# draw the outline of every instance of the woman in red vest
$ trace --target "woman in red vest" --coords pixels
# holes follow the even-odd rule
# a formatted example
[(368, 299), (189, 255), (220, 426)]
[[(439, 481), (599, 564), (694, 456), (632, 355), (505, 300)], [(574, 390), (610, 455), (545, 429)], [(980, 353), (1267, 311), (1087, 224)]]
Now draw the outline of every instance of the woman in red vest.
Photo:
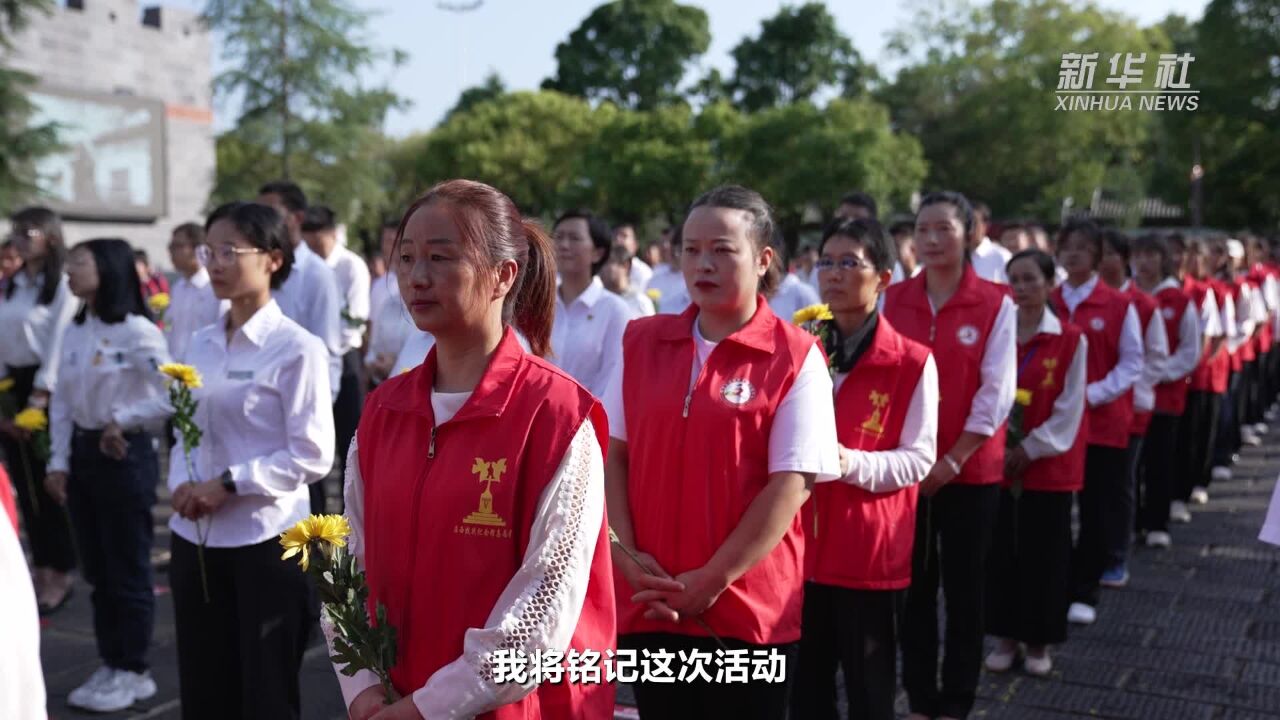
[(1059, 257), (1068, 273), (1067, 280), (1053, 291), (1051, 302), (1057, 316), (1084, 330), (1089, 344), (1085, 483), (1078, 495), (1080, 510), (1080, 528), (1072, 555), (1072, 590), (1068, 621), (1083, 624), (1094, 623), (1100, 595), (1100, 580), (1106, 565), (1110, 539), (1132, 530), (1133, 514), (1123, 509), (1127, 467), (1126, 454), (1133, 415), (1133, 386), (1143, 371), (1143, 335), (1138, 314), (1128, 297), (1104, 283), (1096, 272), (1103, 253), (1102, 231), (1093, 221), (1071, 221), (1059, 231)]
[(1010, 419), (1010, 441), (987, 587), (987, 632), (997, 637), (997, 647), (986, 657), (985, 666), (992, 672), (1009, 671), (1018, 655), (1020, 642), (1026, 646), (1024, 669), (1031, 675), (1044, 676), (1053, 668), (1047, 647), (1066, 640), (1066, 603), (1068, 595), (1072, 494), (1082, 488), (1084, 443), (1080, 430), (1084, 414), (1087, 370), (1087, 342), (1079, 328), (1062, 323), (1047, 306), (1055, 274), (1053, 258), (1035, 248), (1015, 254), (1007, 267), (1010, 285), (1018, 311), (1018, 419)]
[(1258, 392), (1255, 398), (1254, 415), (1255, 431), (1260, 435), (1266, 434), (1268, 428), (1263, 419), (1276, 395), (1275, 375), (1277, 354), (1272, 351), (1276, 340), (1275, 327), (1277, 315), (1280, 311), (1280, 284), (1277, 280), (1276, 271), (1268, 262), (1269, 249), (1264, 239), (1250, 233), (1243, 236), (1248, 281), (1259, 289), (1260, 300), (1266, 316), (1265, 322), (1261, 323), (1256, 336), (1258, 359)]
[(1228, 388), (1229, 360), (1225, 340), (1223, 306), (1209, 279), (1208, 246), (1203, 239), (1193, 238), (1185, 241), (1185, 255), (1181, 266), (1183, 270), (1182, 288), (1190, 295), (1198, 311), (1202, 328), (1201, 358), (1190, 377), (1186, 409), (1178, 434), (1178, 468), (1171, 503), (1171, 520), (1177, 513), (1189, 519), (1187, 504), (1192, 501), (1207, 502), (1217, 442), (1221, 397)]
[[(1004, 288), (979, 278), (967, 260), (964, 240), (972, 231), (973, 212), (965, 197), (953, 191), (927, 194), (917, 213), (915, 240), (925, 271), (891, 287), (885, 293), (884, 315), (901, 334), (932, 349), (939, 377), (938, 458), (920, 486), (912, 564), (912, 583), (907, 594), (902, 636), (903, 676), (913, 719), (963, 718), (971, 711), (982, 662), (986, 568), (1004, 464), (1005, 424), (1015, 391), (1015, 309)], [(946, 628), (941, 689), (938, 685), (938, 625), (937, 590), (940, 579), (946, 599)]]
[(890, 281), (894, 264), (893, 242), (875, 220), (854, 220), (835, 223), (825, 231), (816, 265), (823, 298), (834, 316), (823, 340), (834, 371), (836, 424), (841, 445), (842, 477), (836, 482), (818, 483), (805, 509), (806, 575), (802, 636), (790, 717), (836, 720), (836, 670), (843, 668), (849, 717), (871, 720), (893, 720), (896, 689), (896, 632), (906, 588), (910, 585), (917, 488), (935, 462), (938, 395), (937, 369), (927, 347), (902, 337), (877, 311), (877, 301)]
[[(431, 333), (437, 341), (422, 365), (385, 381), (370, 395), (349, 457), (345, 494), (354, 550), (366, 569), (371, 601), (386, 604), (388, 621), (398, 629), (398, 654), (390, 675), (400, 700), (384, 709), (382, 690), (368, 671), (339, 679), (352, 718), (596, 718), (612, 714), (614, 690), (610, 684), (494, 682), (495, 651), (516, 651), (532, 662), (534, 652), (604, 652), (614, 647), (614, 600), (604, 512), (603, 447), (606, 420), (596, 399), (560, 370), (540, 358), (548, 348), (556, 282), (549, 238), (502, 193), (482, 183), (454, 179), (431, 188), (408, 208), (399, 226), (394, 258), (401, 295), (418, 329)], [(512, 327), (520, 326), (534, 352), (523, 351)]]
[[(661, 315), (634, 320), (626, 330), (622, 365), (605, 396), (611, 439), (606, 476), (610, 522), (621, 546), (615, 553), (620, 645), (638, 651), (684, 653), (707, 659), (700, 673), (687, 661), (676, 667), (684, 680), (644, 678), (634, 687), (643, 717), (719, 717), (781, 719), (787, 714), (788, 689), (801, 630), (804, 540), (799, 512), (813, 482), (840, 476), (830, 374), (816, 338), (771, 312), (762, 294), (778, 279), (770, 242), (774, 227), (770, 209), (758, 193), (739, 186), (712, 189), (694, 202), (684, 223), (681, 266), (694, 303), (681, 315)], [(712, 654), (725, 647), (746, 657), (781, 656), (786, 672), (735, 683), (731, 667), (710, 662)]]

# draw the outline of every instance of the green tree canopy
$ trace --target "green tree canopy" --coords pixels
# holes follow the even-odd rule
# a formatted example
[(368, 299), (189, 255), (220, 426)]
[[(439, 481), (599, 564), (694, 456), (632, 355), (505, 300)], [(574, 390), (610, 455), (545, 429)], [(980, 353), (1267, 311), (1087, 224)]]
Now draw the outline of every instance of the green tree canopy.
[(446, 112), (442, 122), (446, 122), (458, 113), (463, 112), (482, 102), (500, 97), (507, 92), (507, 88), (499, 75), (495, 72), (490, 72), (481, 84), (463, 90), (453, 107)]
[[(33, 108), (25, 94), (34, 80), (30, 75), (0, 66), (0, 212), (6, 213), (39, 193), (34, 164), (39, 158), (57, 148), (57, 128), (54, 124), (31, 125), (30, 118)], [(0, 0), (0, 50), (10, 50), (12, 38), (26, 26), (34, 12), (48, 12), (51, 5), (47, 0)]]

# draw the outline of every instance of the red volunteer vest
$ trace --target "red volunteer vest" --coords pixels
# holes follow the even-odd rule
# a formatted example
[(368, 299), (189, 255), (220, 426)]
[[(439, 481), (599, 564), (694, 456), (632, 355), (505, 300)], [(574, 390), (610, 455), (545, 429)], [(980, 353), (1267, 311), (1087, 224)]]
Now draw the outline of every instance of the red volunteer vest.
[[(680, 315), (659, 315), (632, 321), (625, 330), (623, 395), (628, 447), (628, 495), (636, 547), (651, 554), (672, 577), (704, 566), (742, 520), (743, 514), (768, 483), (768, 439), (777, 408), (791, 387), (816, 337), (776, 317), (763, 297), (757, 297), (758, 308), (750, 322), (715, 346), (690, 390), (690, 375), (695, 355), (692, 327), (700, 308), (693, 304)], [(732, 584), (700, 618), (718, 635), (756, 644), (789, 643), (800, 638), (804, 539), (799, 512), (780, 542), (760, 561)], [(706, 636), (706, 632), (694, 622), (675, 624), (644, 619), (645, 605), (629, 602), (634, 592), (620, 574), (615, 576), (620, 633), (662, 632)]]
[[(1211, 285), (1219, 299), (1219, 306), (1223, 307), (1223, 303), (1231, 303), (1235, 308), (1238, 298), (1238, 290), (1234, 283), (1221, 280), (1217, 278), (1210, 279)], [(1240, 348), (1233, 351), (1228, 350), (1230, 372), (1238, 372), (1242, 369), (1243, 365), (1240, 355)], [(1229, 336), (1237, 330), (1233, 328), (1226, 328), (1224, 320), (1224, 335)], [(1236, 311), (1236, 322), (1239, 323), (1239, 313)], [(1228, 340), (1224, 345), (1230, 344)]]
[[(1260, 325), (1255, 334), (1256, 352), (1259, 355), (1269, 352), (1274, 341), (1274, 333), (1271, 321), (1272, 310), (1268, 307), (1268, 321)], [(1260, 291), (1265, 287), (1266, 281), (1269, 277), (1274, 277), (1275, 271), (1271, 268), (1261, 263), (1255, 263), (1246, 277), (1251, 284)]]
[(6, 514), (9, 521), (12, 525), (16, 534), (18, 531), (18, 517), (13, 494), (13, 491), (10, 479), (4, 467), (0, 464), (0, 513)]
[[(1023, 408), (1022, 427), (1024, 437), (1052, 417), (1053, 408), (1065, 386), (1065, 378), (1078, 348), (1082, 331), (1073, 325), (1062, 323), (1061, 334), (1039, 333), (1018, 348), (1018, 389), (1030, 393), (1031, 403)], [(1045, 492), (1075, 492), (1083, 488), (1084, 464), (1088, 417), (1083, 417), (1074, 444), (1065, 454), (1037, 459), (1027, 467), (1022, 476), (1024, 489)], [(1007, 487), (1013, 483), (1007, 478), (1003, 484)], [(1078, 402), (1086, 403), (1083, 393)]]
[[(1123, 325), (1130, 303), (1128, 296), (1108, 286), (1099, 278), (1092, 293), (1079, 304), (1074, 313), (1070, 313), (1063, 299), (1062, 287), (1055, 288), (1051, 295), (1051, 301), (1058, 316), (1082, 329), (1088, 339), (1088, 382), (1093, 383), (1105, 377), (1119, 363), (1119, 343)], [(1107, 447), (1126, 448), (1133, 414), (1133, 394), (1131, 389), (1105, 405), (1087, 408), (1088, 428), (1087, 444)]]
[[(910, 585), (917, 493), (917, 486), (886, 493), (871, 493), (848, 483), (836, 481), (816, 484), (811, 498), (804, 508), (806, 539), (806, 577), (814, 582), (855, 589), (886, 590), (903, 589)], [(872, 452), (898, 449), (905, 417), (929, 355), (928, 349), (898, 334), (885, 317), (880, 317), (870, 346), (845, 379), (834, 399), (839, 442), (847, 448)]]
[[(1006, 293), (1002, 286), (980, 279), (970, 265), (966, 265), (959, 289), (934, 316), (927, 296), (925, 272), (889, 287), (885, 293), (884, 315), (901, 334), (931, 349), (938, 371), (940, 395), (937, 445), (939, 458), (951, 449), (962, 433), (976, 394), (981, 385), (980, 369), (988, 337), (993, 329)], [(978, 485), (996, 484), (1002, 480), (1006, 429), (1002, 423), (994, 434), (968, 459), (954, 483)]]
[[(1166, 288), (1154, 294), (1154, 300), (1158, 303), (1161, 316), (1164, 322), (1171, 356), (1185, 343), (1201, 343), (1203, 338), (1181, 338), (1181, 324), (1184, 316), (1191, 304), (1191, 297), (1185, 292), (1176, 288)], [(1190, 375), (1159, 384), (1155, 387), (1156, 412), (1167, 415), (1180, 416), (1185, 410), (1187, 393), (1190, 385)]]
[[(1254, 334), (1247, 338), (1238, 350), (1241, 363), (1251, 362), (1257, 359), (1257, 330), (1255, 329)], [(1256, 291), (1256, 287), (1243, 277), (1237, 276), (1232, 281), (1238, 297), (1242, 298), (1246, 295), (1246, 291)], [(1242, 314), (1237, 304), (1237, 322), (1242, 322)], [(1250, 308), (1246, 306), (1244, 313), (1251, 312)]]
[[(389, 379), (369, 397), (357, 432), (361, 475), (364, 483), (366, 563), (371, 612), (377, 600), (386, 604), (388, 621), (398, 629), (398, 654), (391, 675), (396, 690), (404, 696), (421, 687), (437, 670), (461, 656), (465, 631), (486, 626), (488, 616), (525, 556), (537, 505), (582, 423), (589, 418), (604, 449), (608, 423), (597, 400), (561, 371), (524, 351), (508, 328), (476, 390), (454, 418), (436, 427), (430, 400), (436, 365), (435, 348), (420, 367)], [(546, 683), (520, 701), (481, 716), (485, 719), (606, 717), (612, 713), (615, 689), (609, 684), (563, 683)], [(595, 530), (595, 547), (586, 599), (568, 649), (601, 651), (616, 647), (612, 570), (605, 521)]]
[[(1146, 332), (1157, 309), (1156, 301), (1141, 291), (1136, 284), (1131, 282), (1128, 290), (1124, 293), (1134, 305), (1138, 315), (1144, 347), (1144, 371), (1146, 360), (1146, 354), (1149, 350), (1146, 346)], [(1130, 435), (1145, 436), (1152, 417), (1152, 411), (1139, 411), (1135, 406), (1130, 427)]]
[[(1203, 353), (1200, 361), (1190, 377), (1190, 390), (1217, 394), (1226, 393), (1229, 378), (1230, 366), (1230, 359), (1225, 346), (1225, 342), (1221, 342), (1215, 354)], [(1217, 292), (1209, 282), (1197, 280), (1188, 275), (1183, 282), (1183, 288), (1192, 298), (1195, 312), (1202, 313), (1209, 292), (1213, 290), (1221, 318), (1221, 301)]]

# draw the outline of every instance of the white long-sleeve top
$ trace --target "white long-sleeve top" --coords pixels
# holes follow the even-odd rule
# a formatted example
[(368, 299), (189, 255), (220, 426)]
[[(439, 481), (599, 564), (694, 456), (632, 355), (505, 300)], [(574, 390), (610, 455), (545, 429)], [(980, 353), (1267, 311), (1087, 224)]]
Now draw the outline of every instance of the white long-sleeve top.
[[(1087, 382), (1087, 337), (1081, 333), (1077, 347), (1064, 377), (1062, 390), (1055, 401), (1049, 418), (1028, 433), (1021, 444), (1029, 459), (1034, 460), (1060, 455), (1068, 451), (1074, 444), (1084, 415), (1085, 405), (1084, 399)], [(1062, 325), (1056, 316), (1046, 308), (1041, 318), (1037, 333), (1062, 334)]]
[(222, 311), (229, 307), (229, 303), (224, 304), (218, 300), (212, 289), (207, 269), (202, 267), (190, 278), (179, 276), (172, 285), (170, 305), (164, 316), (166, 336), (168, 340), (170, 355), (178, 361), (182, 362), (191, 338), (198, 329), (217, 322)]
[[(228, 339), (223, 323), (202, 328), (192, 339), (187, 361), (201, 373), (204, 386), (192, 392), (199, 405), (194, 419), (204, 435), (193, 453), (194, 477), (189, 478), (181, 442), (175, 443), (170, 456), (168, 484), (172, 491), (189, 480), (206, 481), (229, 470), (237, 492), (225, 502), (209, 521), (207, 543), (211, 547), (241, 547), (260, 543), (274, 537), (310, 513), (310, 499), (306, 485), (325, 476), (331, 468), (336, 444), (328, 368), (329, 353), (319, 339), (285, 316), (273, 300), (259, 310)], [(175, 514), (168, 522), (172, 531), (190, 542), (198, 542), (196, 524)], [(162, 399), (172, 414), (167, 394)]]
[(1237, 306), (1239, 302), (1239, 298), (1233, 299), (1229, 296), (1223, 300), (1220, 310), (1222, 324), (1228, 351), (1234, 353), (1245, 340), (1240, 325), (1237, 321)]
[(293, 320), (305, 330), (321, 340), (330, 354), (329, 363), (331, 402), (337, 399), (342, 368), (343, 342), (341, 331), (342, 300), (335, 274), (321, 258), (300, 242), (294, 247), (294, 263), (288, 277), (279, 289), (271, 293), (285, 316)]
[(558, 291), (551, 337), (552, 356), (548, 359), (575, 379), (596, 397), (602, 397), (611, 378), (622, 357), (622, 341), (626, 325), (637, 315), (623, 299), (607, 291), (597, 275), (582, 293), (566, 306)]
[(659, 294), (656, 309), (658, 313), (669, 314), (680, 314), (690, 305), (691, 301), (683, 275), (678, 269), (673, 269), (670, 264), (665, 263), (655, 268), (647, 289), (657, 290)]
[(1203, 337), (1208, 338), (1222, 337), (1224, 333), (1223, 320), (1214, 291), (1210, 288), (1206, 292), (1204, 300), (1199, 309), (1201, 332)]
[(0, 373), (4, 366), (19, 367), (39, 366), (34, 381), (34, 389), (52, 392), (57, 378), (63, 335), (74, 316), (80, 303), (70, 292), (66, 276), (61, 276), (55, 295), (48, 305), (39, 305), (37, 301), (44, 284), (42, 275), (33, 280), (24, 272), (19, 272), (11, 278), (12, 294), (0, 301)]
[(56, 390), (52, 396), (49, 414), (50, 424), (51, 456), (48, 467), (50, 472), (68, 472), (70, 468), (71, 440), (74, 426), (89, 430), (99, 430), (114, 422), (126, 431), (157, 424), (169, 415), (159, 399), (166, 393), (164, 378), (158, 371), (159, 366), (171, 360), (163, 332), (153, 323), (140, 315), (129, 315), (122, 322), (107, 324), (89, 312), (81, 324), (71, 323), (64, 336)]
[[(1177, 348), (1170, 348), (1170, 353), (1159, 382), (1169, 382), (1181, 380), (1190, 374), (1198, 364), (1202, 353), (1203, 345), (1200, 314), (1190, 305), (1179, 320), (1178, 343)], [(1153, 288), (1151, 294), (1155, 295), (1167, 289), (1181, 290), (1181, 285), (1173, 278), (1167, 278)], [(1163, 316), (1164, 308), (1159, 312)]]
[(989, 238), (984, 236), (981, 242), (973, 250), (970, 254), (970, 261), (976, 273), (983, 279), (1000, 284), (1008, 284), (1006, 267), (1013, 254), (1010, 251)]
[[(1086, 398), (1090, 407), (1104, 405), (1115, 400), (1131, 389), (1141, 376), (1144, 362), (1143, 333), (1140, 321), (1135, 308), (1130, 302), (1120, 333), (1117, 364), (1101, 379), (1087, 385)], [(1076, 288), (1067, 283), (1062, 284), (1064, 302), (1072, 313), (1093, 291), (1100, 278), (1095, 273), (1089, 280)]]
[(342, 310), (347, 315), (340, 320), (341, 354), (361, 347), (363, 343), (364, 327), (363, 323), (369, 321), (371, 316), (371, 302), (370, 295), (371, 277), (365, 260), (343, 245), (337, 245), (324, 261), (334, 274), (342, 300)]
[[(1155, 385), (1161, 383), (1166, 376), (1170, 351), (1167, 333), (1162, 315), (1157, 306), (1144, 329), (1143, 352), (1143, 369), (1133, 386), (1134, 394), (1134, 409), (1139, 412), (1150, 412), (1154, 410), (1155, 402)], [(1126, 281), (1120, 290), (1127, 293), (1130, 289), (1130, 281)]]
[(775, 314), (780, 318), (789, 321), (799, 309), (813, 305), (819, 304), (821, 300), (816, 290), (793, 274), (787, 273), (783, 278), (773, 297), (769, 298), (768, 303)]
[[(886, 493), (912, 486), (922, 481), (936, 461), (936, 449), (939, 394), (937, 369), (931, 354), (926, 360), (905, 414), (898, 446), (892, 450), (874, 451), (857, 450), (841, 447), (841, 458), (848, 466), (848, 472), (839, 481), (851, 484), (873, 493)], [(838, 394), (849, 373), (837, 373), (834, 382), (834, 392)]]
[(9, 720), (46, 720), (49, 716), (46, 710), (46, 693), (40, 655), (41, 628), (36, 599), (26, 558), (17, 534), (13, 528), (16, 518), (11, 519), (4, 509), (0, 507), (0, 587), (5, 588), (0, 594), (0, 636), (5, 640), (0, 645), (0, 716)]
[[(462, 656), (436, 671), (423, 686), (411, 694), (420, 715), (431, 720), (465, 720), (519, 700), (536, 689), (535, 683), (494, 683), (478, 671), (490, 653), (500, 648), (521, 651), (530, 656), (537, 650), (565, 651), (576, 627), (585, 600), (597, 535), (604, 516), (604, 458), (590, 420), (581, 425), (537, 506), (526, 550), (520, 565), (489, 614), (484, 627), (466, 630)], [(348, 455), (344, 492), (346, 515), (352, 531), (348, 539), (348, 549), (363, 567), (363, 482), (359, 471), (358, 444), (353, 440)], [(363, 691), (379, 683), (373, 672), (361, 671), (348, 678), (334, 666), (346, 706)], [(472, 393), (432, 393), (431, 401), (437, 422), (447, 422), (462, 406)], [(522, 627), (526, 641), (510, 648), (511, 628)], [(321, 624), (332, 654), (333, 627), (325, 617)], [(582, 511), (576, 524), (570, 508), (576, 497), (583, 497)], [(535, 615), (527, 610), (535, 606), (545, 610)], [(547, 580), (552, 573), (560, 580), (556, 582)]]

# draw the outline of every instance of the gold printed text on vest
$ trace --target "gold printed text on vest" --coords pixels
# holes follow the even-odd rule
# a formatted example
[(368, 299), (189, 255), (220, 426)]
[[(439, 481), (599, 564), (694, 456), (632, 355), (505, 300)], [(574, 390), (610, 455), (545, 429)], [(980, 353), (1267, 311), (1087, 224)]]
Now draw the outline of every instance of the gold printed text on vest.
[(506, 522), (493, 509), (493, 495), (491, 489), (492, 483), (500, 483), (502, 476), (507, 470), (506, 457), (495, 461), (487, 461), (477, 457), (470, 471), (485, 485), (479, 500), (479, 508), (465, 517), (462, 521), (463, 525), (482, 526), (495, 529), (491, 531), (466, 528), (460, 526), (455, 528), (455, 532), (459, 534), (494, 537), (510, 537), (510, 530), (496, 530), (496, 528), (506, 528)]
[(869, 400), (873, 406), (873, 410), (871, 414), (861, 425), (861, 429), (871, 434), (880, 435), (885, 431), (882, 422), (882, 412), (889, 402), (889, 397), (888, 393), (883, 393), (872, 390), (869, 396)]

